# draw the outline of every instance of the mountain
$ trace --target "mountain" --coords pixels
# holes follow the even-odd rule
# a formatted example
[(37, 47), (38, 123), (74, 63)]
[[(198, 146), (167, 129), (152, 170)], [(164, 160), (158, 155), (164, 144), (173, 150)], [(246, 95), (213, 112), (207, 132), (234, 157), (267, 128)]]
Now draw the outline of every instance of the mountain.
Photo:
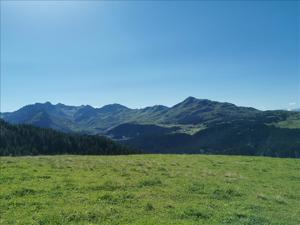
[(51, 128), (66, 132), (78, 132), (92, 134), (103, 133), (103, 130), (115, 125), (119, 125), (128, 111), (132, 111), (126, 107), (116, 104), (108, 105), (101, 108), (94, 108), (88, 105), (76, 106), (67, 106), (61, 103), (54, 105), (48, 102), (44, 103), (38, 103), (26, 106), (12, 113), (3, 113), (2, 117), (4, 120), (14, 124), (29, 124), (47, 128)]
[(142, 149), (146, 152), (151, 153), (191, 153), (196, 154), (201, 153), (212, 154), (235, 155), (254, 155), (261, 156), (284, 157), (300, 157), (300, 129), (290, 129), (271, 126), (258, 122), (235, 121), (216, 125), (199, 131), (192, 135), (190, 135), (183, 133), (155, 134), (136, 137), (122, 141), (122, 143)]
[(106, 105), (99, 109), (97, 110), (101, 113), (110, 113), (115, 114), (113, 113), (118, 113), (130, 110), (130, 109), (125, 106), (118, 104), (108, 104), (110, 105)]
[(291, 111), (300, 112), (300, 108), (296, 108), (298, 109), (294, 109)]
[(104, 137), (96, 136), (72, 134), (68, 134), (49, 129), (41, 128), (30, 125), (12, 125), (0, 119), (1, 132), (0, 135), (0, 156), (11, 155), (39, 155), (68, 154), (79, 154), (83, 155), (87, 154), (96, 155), (100, 154), (103, 155), (128, 154), (133, 153), (137, 153), (137, 151), (121, 145), (110, 140)]
[(16, 124), (29, 124), (34, 125), (45, 128), (51, 128), (67, 132), (69, 132), (73, 130), (67, 125), (72, 123), (69, 118), (69, 114), (73, 114), (77, 108), (72, 106), (66, 106), (62, 104), (53, 105), (49, 102), (47, 102), (43, 104), (42, 103), (38, 103), (31, 105), (26, 106), (12, 113), (6, 113), (2, 114), (2, 118), (6, 121)]
[[(52, 128), (63, 132), (89, 134), (100, 134), (139, 148), (148, 152), (162, 152), (195, 153), (204, 152), (209, 153), (270, 155), (275, 156), (298, 156), (297, 152), (299, 135), (300, 123), (300, 112), (277, 110), (262, 111), (249, 107), (243, 107), (228, 103), (188, 97), (183, 101), (171, 107), (159, 105), (137, 109), (132, 109), (119, 104), (112, 104), (97, 108), (88, 105), (76, 106), (68, 106), (61, 104), (54, 105), (48, 102), (42, 104), (38, 103), (26, 106), (14, 112), (0, 114), (3, 119), (14, 124), (30, 124), (46, 128)], [(280, 153), (279, 146), (290, 152)], [(248, 130), (249, 125), (254, 132)], [(241, 132), (244, 136), (238, 136)], [(231, 140), (227, 144), (226, 140)], [(276, 142), (277, 147), (273, 146)]]
[(189, 97), (182, 102), (172, 107), (163, 115), (163, 120), (167, 123), (174, 124), (198, 124), (202, 123), (207, 124), (212, 123), (223, 122), (231, 120), (242, 119), (246, 119), (251, 117), (255, 117), (260, 111), (253, 108), (243, 107), (239, 107), (233, 104), (229, 103), (222, 103), (205, 99), (198, 99), (193, 97)]
[(49, 102), (43, 103), (38, 103), (26, 106), (14, 112), (8, 113), (2, 113), (1, 116), (4, 120), (14, 124), (30, 124), (46, 128), (51, 128), (66, 132), (75, 132), (91, 134), (105, 134), (113, 128), (125, 123), (146, 124), (168, 127), (176, 126), (181, 127), (180, 132), (189, 133), (194, 133), (198, 130), (216, 125), (222, 123), (234, 121), (259, 121), (270, 124), (274, 123), (283, 128), (300, 128), (300, 114), (296, 112), (291, 112), (282, 110), (270, 111), (262, 111), (248, 107), (242, 107), (229, 103), (218, 102), (205, 99), (199, 99), (192, 97), (188, 97), (183, 101), (171, 107), (157, 105), (140, 109), (131, 109), (125, 106), (118, 104), (112, 104), (97, 108), (88, 105), (76, 106), (68, 106), (61, 103), (54, 105)]
[(245, 119), (249, 117), (254, 117), (261, 111), (251, 108), (243, 107), (239, 107), (229, 103), (223, 103), (190, 97), (182, 102), (170, 108), (161, 105), (157, 105), (140, 109), (131, 109), (119, 104), (106, 105), (101, 108), (94, 108), (88, 105), (84, 106), (68, 106), (61, 104), (54, 105), (48, 102), (44, 103), (38, 103), (26, 106), (12, 113), (2, 113), (2, 118), (11, 123), (17, 124), (22, 123), (35, 125), (48, 128), (51, 128), (66, 132), (78, 132), (94, 134), (102, 134), (114, 127), (126, 123), (153, 124), (161, 124), (166, 125), (175, 124), (179, 124), (183, 125), (190, 124), (194, 125), (215, 123), (238, 119)]

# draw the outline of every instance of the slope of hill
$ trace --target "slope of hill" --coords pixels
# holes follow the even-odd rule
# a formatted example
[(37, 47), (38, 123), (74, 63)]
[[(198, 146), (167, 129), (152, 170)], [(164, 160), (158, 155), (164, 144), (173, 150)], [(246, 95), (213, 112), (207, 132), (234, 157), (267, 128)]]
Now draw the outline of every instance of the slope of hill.
[(299, 209), (300, 189), (299, 185), (300, 175), (300, 160), (258, 157), (213, 156), (198, 155), (132, 155), (128, 156), (56, 156), (22, 157), (1, 157), (1, 187), (0, 204), (1, 214), (0, 223), (5, 225), (44, 224), (69, 225), (97, 224), (110, 225), (124, 224), (137, 225), (193, 225), (198, 224), (221, 225), (293, 225), (300, 224)]
[(276, 122), (278, 123), (274, 123), (275, 126), (284, 128), (295, 129), (299, 129), (300, 127), (300, 112), (298, 113), (289, 114), (285, 119), (283, 119)]
[(0, 155), (42, 155), (65, 154), (91, 154), (95, 155), (100, 154), (108, 155), (136, 153), (136, 151), (134, 151), (128, 147), (123, 146), (103, 137), (86, 135), (68, 134), (48, 129), (40, 128), (29, 125), (11, 125), (0, 119), (0, 125), (1, 129), (0, 136)]
[(138, 148), (150, 153), (200, 153), (212, 154), (235, 155), (254, 155), (280, 157), (300, 157), (300, 129), (293, 129), (281, 128), (273, 126), (269, 126), (264, 124), (251, 122), (231, 122), (217, 125), (201, 130), (193, 135), (181, 133), (158, 134), (135, 137), (122, 142)]
[(253, 108), (243, 107), (239, 107), (233, 104), (229, 103), (222, 103), (209, 100), (205, 99), (198, 99), (193, 97), (189, 97), (182, 102), (170, 108), (163, 116), (163, 121), (167, 123), (174, 124), (198, 124), (202, 123), (207, 124), (221, 122), (223, 122), (240, 119), (246, 119), (255, 117), (260, 111)]
[(163, 127), (155, 125), (145, 124), (140, 124), (126, 123), (118, 126), (108, 131), (106, 134), (110, 136), (115, 139), (129, 139), (136, 138), (141, 136), (158, 135), (162, 135), (175, 132), (181, 128), (177, 127)]

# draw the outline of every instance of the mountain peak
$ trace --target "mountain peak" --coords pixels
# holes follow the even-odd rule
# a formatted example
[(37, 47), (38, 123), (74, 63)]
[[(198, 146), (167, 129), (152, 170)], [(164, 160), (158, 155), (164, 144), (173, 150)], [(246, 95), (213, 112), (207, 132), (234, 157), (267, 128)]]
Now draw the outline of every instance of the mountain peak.
[(197, 99), (197, 98), (193, 96), (189, 96), (185, 99)]
[(56, 106), (61, 107), (67, 106), (65, 104), (61, 103), (57, 103)]
[(157, 112), (165, 110), (169, 109), (167, 108), (169, 107), (162, 105), (153, 105), (155, 106), (151, 106), (143, 108), (140, 110), (152, 112)]
[(21, 108), (21, 109), (26, 108), (26, 109), (30, 108), (31, 110), (31, 108), (40, 109), (53, 109), (54, 105), (50, 102), (48, 101), (44, 103), (37, 103), (29, 105), (27, 105)]
[(51, 102), (47, 101), (43, 103), (37, 102), (31, 105), (27, 105), (24, 107), (29, 106), (53, 106), (53, 104)]
[(192, 102), (198, 100), (200, 100), (192, 96), (190, 96), (186, 98), (183, 102)]
[(80, 108), (87, 109), (96, 109), (90, 105), (81, 105)]
[(109, 104), (102, 107), (98, 109), (101, 112), (114, 112), (126, 110), (130, 109), (128, 108), (127, 107), (120, 104), (115, 103), (113, 104)]
[(151, 107), (154, 109), (159, 110), (169, 109), (167, 108), (169, 107), (162, 105), (155, 105)]
[(176, 105), (174, 106), (182, 105), (187, 106), (185, 105), (198, 104), (200, 103), (203, 104), (210, 102), (212, 102), (212, 101), (205, 99), (199, 99), (191, 96), (189, 97), (188, 97), (184, 100)]

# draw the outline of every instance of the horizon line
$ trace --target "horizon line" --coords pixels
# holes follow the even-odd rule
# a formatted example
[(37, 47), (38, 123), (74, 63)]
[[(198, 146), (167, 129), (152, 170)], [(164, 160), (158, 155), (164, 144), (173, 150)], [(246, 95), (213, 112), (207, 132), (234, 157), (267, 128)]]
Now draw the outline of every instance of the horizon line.
[(14, 110), (10, 111), (4, 111), (0, 110), (0, 113), (9, 113), (14, 112), (24, 107), (37, 104), (45, 104), (49, 103), (54, 106), (58, 105), (62, 105), (72, 107), (85, 107), (89, 106), (95, 109), (100, 109), (106, 106), (113, 105), (119, 105), (125, 107), (129, 109), (135, 110), (139, 110), (152, 107), (158, 106), (162, 106), (167, 108), (171, 108), (185, 101), (190, 98), (198, 100), (207, 100), (212, 102), (216, 102), (226, 104), (224, 103), (232, 104), (238, 107), (252, 108), (255, 109), (262, 111), (274, 111), (278, 110), (289, 111), (297, 110), (298, 108), (291, 109), (285, 108), (287, 109), (261, 109), (256, 107), (240, 105), (235, 105), (237, 104), (226, 101), (218, 101), (205, 98), (199, 98), (191, 96), (189, 96), (180, 101), (173, 105), (156, 104), (147, 106), (137, 107), (130, 107), (121, 103), (116, 102), (108, 104), (100, 105), (102, 106), (97, 106), (89, 104), (84, 104), (78, 105), (66, 104), (61, 102), (53, 103), (51, 101), (39, 102), (32, 103), (26, 104)]

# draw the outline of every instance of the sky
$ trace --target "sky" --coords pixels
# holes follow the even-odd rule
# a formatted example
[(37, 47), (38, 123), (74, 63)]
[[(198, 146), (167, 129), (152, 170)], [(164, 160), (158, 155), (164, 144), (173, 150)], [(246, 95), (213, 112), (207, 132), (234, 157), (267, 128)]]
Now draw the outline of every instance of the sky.
[(69, 105), (91, 105), (97, 107), (112, 103), (119, 103), (134, 108), (160, 104), (171, 106), (190, 96), (224, 102), (230, 102), (238, 105), (255, 107), (262, 110), (300, 108), (300, 3), (296, 1), (120, 1), (5, 1), (1, 2), (1, 112), (13, 111), (27, 104), (50, 101), (55, 104), (60, 102)]

